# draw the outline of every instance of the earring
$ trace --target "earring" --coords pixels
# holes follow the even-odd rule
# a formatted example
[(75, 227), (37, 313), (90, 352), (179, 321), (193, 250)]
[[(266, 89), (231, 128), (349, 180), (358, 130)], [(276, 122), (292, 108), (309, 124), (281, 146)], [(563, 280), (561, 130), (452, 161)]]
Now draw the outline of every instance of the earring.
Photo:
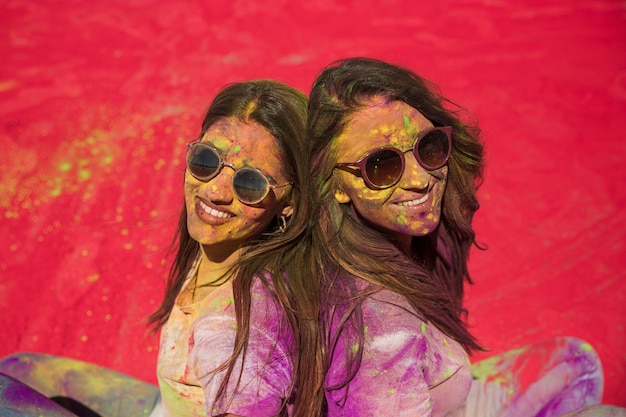
[(287, 223), (286, 218), (284, 215), (279, 217), (279, 231), (282, 233), (284, 233), (287, 227)]

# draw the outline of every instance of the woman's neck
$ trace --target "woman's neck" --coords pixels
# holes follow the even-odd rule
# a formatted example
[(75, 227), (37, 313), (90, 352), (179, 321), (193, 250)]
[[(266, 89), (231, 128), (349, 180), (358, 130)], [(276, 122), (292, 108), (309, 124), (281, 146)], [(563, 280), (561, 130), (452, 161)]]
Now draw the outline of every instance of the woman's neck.
[(209, 246), (201, 246), (201, 257), (198, 268), (198, 273), (197, 286), (209, 285), (215, 282), (222, 282), (231, 278), (225, 276), (233, 265), (239, 260), (241, 253), (241, 248), (229, 251), (219, 250), (219, 247)]

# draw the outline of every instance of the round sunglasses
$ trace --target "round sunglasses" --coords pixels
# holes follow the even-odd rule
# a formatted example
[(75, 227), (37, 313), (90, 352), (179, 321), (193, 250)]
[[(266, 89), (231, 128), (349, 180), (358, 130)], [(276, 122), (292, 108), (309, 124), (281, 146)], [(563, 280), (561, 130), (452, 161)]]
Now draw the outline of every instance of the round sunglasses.
[(217, 150), (207, 143), (199, 142), (187, 143), (186, 163), (189, 173), (198, 180), (203, 182), (207, 182), (217, 176), (223, 167), (227, 166), (234, 170), (235, 174), (232, 179), (232, 183), (234, 194), (242, 203), (250, 205), (256, 204), (264, 200), (271, 190), (293, 184), (291, 182), (279, 185), (272, 185), (266, 175), (258, 169), (250, 167), (235, 168), (232, 164), (224, 162)]
[(439, 169), (447, 163), (451, 150), (451, 135), (452, 129), (449, 125), (444, 127), (437, 127), (421, 132), (412, 148), (401, 150), (394, 147), (382, 147), (369, 152), (357, 162), (336, 163), (334, 167), (353, 167), (358, 168), (364, 181), (369, 188), (380, 190), (391, 187), (399, 182), (404, 172), (405, 164), (405, 153), (412, 150), (419, 165), (428, 171)]

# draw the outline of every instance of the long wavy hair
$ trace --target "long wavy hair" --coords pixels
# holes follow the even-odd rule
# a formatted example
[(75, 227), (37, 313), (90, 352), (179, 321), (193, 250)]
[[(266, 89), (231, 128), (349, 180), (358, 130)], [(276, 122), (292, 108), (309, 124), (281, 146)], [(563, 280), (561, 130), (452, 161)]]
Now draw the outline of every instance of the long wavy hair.
[[(483, 174), (483, 147), (479, 139), (479, 129), (462, 123), (459, 116), (461, 109), (443, 97), (436, 86), (405, 68), (370, 58), (351, 58), (334, 62), (321, 71), (313, 85), (309, 100), (309, 113), (307, 132), (311, 154), (311, 178), (316, 221), (312, 226), (312, 246), (318, 262), (328, 273), (320, 274), (327, 315), (330, 307), (334, 313), (338, 294), (348, 293), (350, 307), (343, 310), (342, 324), (346, 334), (359, 339), (346, 344), (362, 346), (364, 335), (359, 322), (360, 302), (378, 288), (384, 288), (404, 296), (417, 316), (433, 324), (450, 337), (456, 340), (469, 352), (482, 349), (468, 329), (465, 321), (467, 312), (463, 307), (463, 288), (465, 282), (472, 283), (467, 265), (470, 248), (476, 243), (471, 219), (479, 207), (476, 195)], [(332, 193), (338, 187), (332, 171), (338, 161), (334, 141), (346, 127), (354, 113), (363, 108), (374, 97), (403, 102), (417, 110), (436, 126), (452, 126), (452, 150), (448, 165), (448, 180), (442, 203), (442, 217), (436, 231), (426, 236), (412, 238), (411, 253), (405, 253), (388, 237), (374, 228), (356, 212), (352, 204), (339, 204)], [(347, 349), (349, 374), (356, 372), (361, 352)], [(341, 277), (356, 277), (368, 283), (366, 287), (341, 284)], [(336, 339), (331, 338), (330, 331), (326, 328), (324, 345), (329, 358)]]
[[(318, 328), (320, 310), (317, 299), (318, 285), (317, 280), (303, 280), (302, 269), (312, 268), (311, 260), (305, 255), (304, 246), (308, 240), (303, 236), (307, 227), (310, 209), (308, 194), (308, 156), (304, 137), (307, 114), (307, 98), (301, 92), (276, 81), (259, 80), (232, 84), (224, 88), (215, 98), (205, 114), (199, 138), (217, 121), (226, 117), (234, 117), (245, 122), (254, 121), (262, 126), (275, 137), (281, 150), (282, 162), (288, 180), (293, 183), (286, 198), (295, 211), (288, 221), (286, 229), (279, 231), (278, 221), (274, 221), (262, 235), (246, 243), (243, 253), (229, 275), (232, 283), (237, 325), (234, 350), (228, 361), (216, 370), (226, 370), (226, 377), (222, 383), (216, 401), (227, 397), (226, 388), (238, 358), (245, 360), (249, 337), (251, 292), (252, 279), (259, 278), (280, 304), (294, 336), (295, 343), (294, 372), (291, 383), (293, 395), (285, 401), (282, 413), (286, 415), (286, 403), (291, 402), (295, 416), (318, 416), (323, 399), (323, 360)], [(173, 244), (176, 252), (166, 284), (165, 296), (160, 306), (148, 319), (155, 331), (165, 324), (188, 275), (200, 253), (200, 245), (189, 234), (187, 227), (187, 211), (183, 204)], [(263, 271), (267, 271), (272, 283), (266, 281)]]

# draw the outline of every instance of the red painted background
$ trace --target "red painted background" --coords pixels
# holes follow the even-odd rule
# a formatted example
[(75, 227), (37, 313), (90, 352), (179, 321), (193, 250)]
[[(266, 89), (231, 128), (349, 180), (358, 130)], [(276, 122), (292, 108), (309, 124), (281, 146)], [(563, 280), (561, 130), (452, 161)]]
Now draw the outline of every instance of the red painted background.
[(488, 155), (488, 168), (476, 222), (479, 240), (490, 249), (473, 253), (470, 266), (477, 284), (469, 290), (467, 302), (476, 335), (495, 353), (547, 337), (570, 335), (586, 339), (598, 349), (606, 370), (605, 402), (626, 406), (626, 284), (625, 261), (626, 153), (624, 142), (626, 111), (626, 7), (622, 1), (521, 0), (375, 1), (166, 1), (6, 0), (0, 4), (0, 354), (26, 350), (46, 352), (91, 361), (154, 382), (157, 339), (145, 331), (144, 318), (156, 307), (162, 293), (168, 247), (180, 205), (184, 144), (197, 134), (203, 110), (218, 89), (228, 82), (254, 78), (275, 78), (307, 91), (319, 69), (333, 59), (358, 55), (372, 56), (408, 66), (439, 84), (443, 92), (481, 122)]

